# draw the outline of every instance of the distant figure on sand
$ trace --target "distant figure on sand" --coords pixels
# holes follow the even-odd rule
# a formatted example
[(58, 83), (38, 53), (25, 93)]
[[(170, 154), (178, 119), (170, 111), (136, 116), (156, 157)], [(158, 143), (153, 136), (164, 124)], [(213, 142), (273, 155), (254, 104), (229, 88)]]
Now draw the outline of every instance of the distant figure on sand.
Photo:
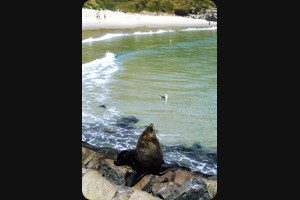
[(209, 22), (209, 27), (211, 24), (210, 19), (208, 22)]
[(104, 20), (106, 20), (106, 15), (104, 13)]
[(101, 19), (99, 10), (96, 14), (96, 18), (99, 19)]

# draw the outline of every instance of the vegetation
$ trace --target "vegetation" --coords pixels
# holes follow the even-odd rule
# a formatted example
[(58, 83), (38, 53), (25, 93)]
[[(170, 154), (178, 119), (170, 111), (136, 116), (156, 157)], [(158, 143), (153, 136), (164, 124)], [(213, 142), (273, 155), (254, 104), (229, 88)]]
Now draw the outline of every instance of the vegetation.
[(114, 11), (131, 12), (135, 13), (136, 12), (148, 11), (149, 12), (155, 12), (174, 13), (174, 11), (179, 10), (183, 11), (187, 13), (192, 14), (202, 13), (208, 10), (216, 10), (216, 6), (214, 2), (210, 0), (113, 0), (115, 1), (107, 0), (88, 0), (83, 6), (83, 8), (104, 9), (108, 9)]

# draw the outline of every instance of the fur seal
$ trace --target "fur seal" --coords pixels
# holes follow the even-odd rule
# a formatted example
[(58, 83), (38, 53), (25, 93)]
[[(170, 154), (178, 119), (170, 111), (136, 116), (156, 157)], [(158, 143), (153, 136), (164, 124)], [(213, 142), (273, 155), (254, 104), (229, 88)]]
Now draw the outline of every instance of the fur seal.
[(163, 153), (160, 146), (159, 142), (156, 136), (155, 128), (152, 122), (143, 132), (139, 138), (136, 145), (135, 149), (121, 151), (118, 155), (116, 161), (115, 159), (114, 164), (118, 166), (123, 165), (128, 165), (132, 167), (136, 172), (136, 174), (127, 174), (126, 181), (125, 185), (130, 187), (134, 186), (137, 182), (147, 174), (152, 174), (161, 175), (167, 172), (170, 168), (170, 166), (166, 165), (163, 166), (164, 162), (163, 157)]
[(141, 135), (137, 142), (136, 149), (136, 158), (139, 165), (142, 168), (149, 172), (157, 172), (163, 163), (164, 163), (163, 158), (163, 153), (160, 146), (159, 142), (156, 136), (155, 129), (155, 128), (152, 122), (144, 131)]

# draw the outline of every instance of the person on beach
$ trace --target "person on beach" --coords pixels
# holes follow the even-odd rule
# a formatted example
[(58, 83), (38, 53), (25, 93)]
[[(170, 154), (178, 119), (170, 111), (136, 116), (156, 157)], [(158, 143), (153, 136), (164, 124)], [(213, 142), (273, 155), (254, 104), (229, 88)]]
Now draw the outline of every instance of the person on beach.
[(211, 24), (210, 20), (209, 19), (208, 24), (209, 22), (209, 28)]
[(96, 18), (100, 20), (101, 19), (99, 10), (96, 15)]
[(104, 20), (106, 20), (106, 15), (104, 13)]

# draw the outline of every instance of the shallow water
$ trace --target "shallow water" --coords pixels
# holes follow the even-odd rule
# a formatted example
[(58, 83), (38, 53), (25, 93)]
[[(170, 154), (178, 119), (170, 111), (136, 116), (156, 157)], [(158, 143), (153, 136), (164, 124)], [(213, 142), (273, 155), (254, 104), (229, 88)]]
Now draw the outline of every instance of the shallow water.
[[(204, 151), (215, 152), (217, 147), (217, 28), (173, 28), (171, 29), (146, 29), (124, 30), (95, 30), (82, 32), (82, 106), (83, 140), (95, 145), (123, 149), (134, 147), (139, 136), (150, 123), (154, 123), (157, 131), (157, 136), (164, 150), (164, 160), (171, 162), (175, 159), (183, 165), (191, 167), (204, 169), (203, 161), (197, 159), (197, 155), (191, 155), (177, 146), (181, 146), (196, 152), (195, 147)], [(124, 125), (124, 118), (129, 116), (138, 119), (136, 123), (130, 120)], [(168, 98), (165, 102), (159, 95), (168, 94)], [(216, 174), (216, 164), (209, 167)]]

